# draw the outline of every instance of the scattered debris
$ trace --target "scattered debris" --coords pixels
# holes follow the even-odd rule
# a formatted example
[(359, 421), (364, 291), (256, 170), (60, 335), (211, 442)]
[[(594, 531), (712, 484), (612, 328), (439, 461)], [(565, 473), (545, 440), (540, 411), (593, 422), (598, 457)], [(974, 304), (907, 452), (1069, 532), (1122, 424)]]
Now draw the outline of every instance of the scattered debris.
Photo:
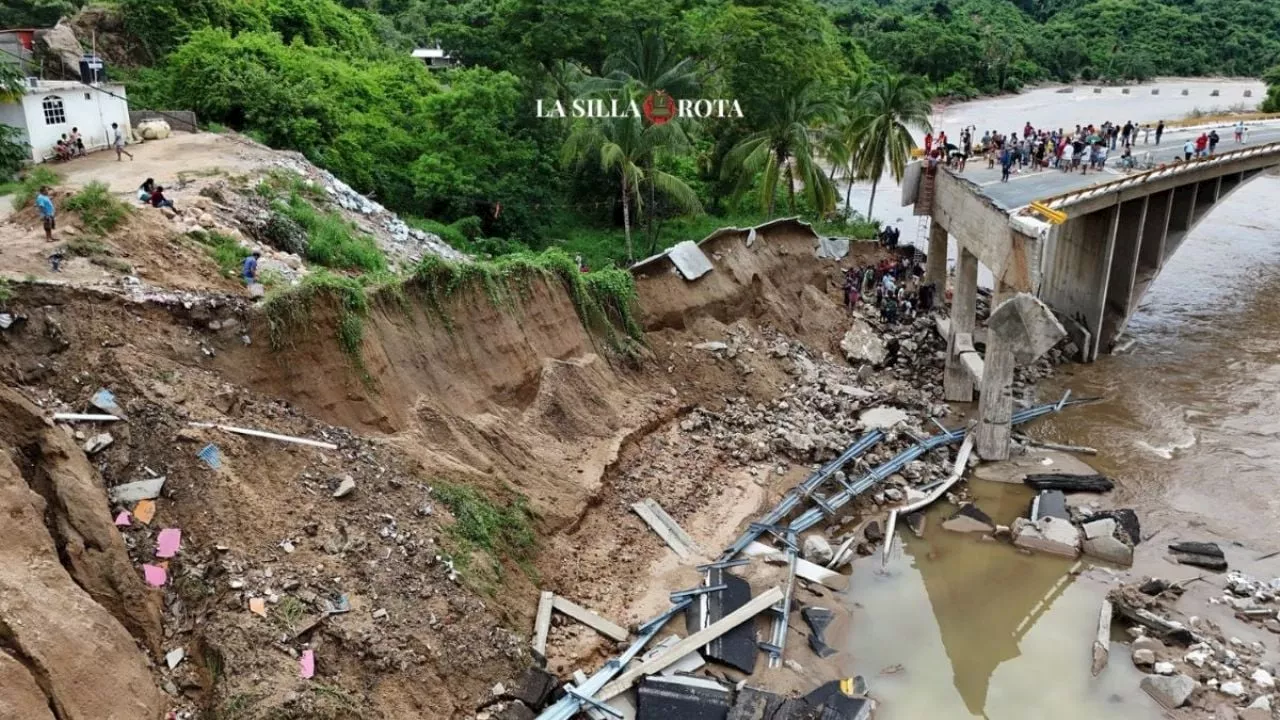
[(666, 251), (668, 258), (683, 278), (689, 281), (696, 280), (713, 270), (713, 266), (710, 260), (703, 252), (697, 243), (687, 240), (678, 243)]
[(103, 414), (61, 413), (55, 413), (52, 419), (56, 422), (104, 422), (119, 421), (121, 418), (115, 415)]
[(731, 703), (731, 690), (713, 680), (696, 677), (674, 676), (650, 676), (641, 683), (637, 692), (637, 720), (667, 720), (726, 717)]
[(1053, 490), (1068, 492), (1108, 492), (1114, 489), (1114, 482), (1102, 475), (1083, 476), (1045, 473), (1047, 474), (1028, 474), (1024, 479), (1024, 483), (1038, 491)]
[(632, 508), (664, 541), (681, 559), (688, 560), (698, 552), (697, 546), (692, 539), (661, 507), (657, 502), (650, 498), (646, 498), (641, 501), (633, 504)]
[(973, 503), (965, 503), (941, 525), (943, 529), (955, 532), (968, 533), (993, 533), (995, 529), (995, 521)]
[(166, 528), (161, 530), (157, 537), (156, 550), (156, 556), (162, 558), (170, 558), (175, 556), (179, 548), (181, 540), (181, 530), (174, 528)]
[(315, 662), (314, 651), (311, 649), (307, 649), (302, 652), (300, 659), (300, 677), (303, 679), (309, 679), (313, 677), (315, 672)]
[(160, 566), (148, 564), (142, 566), (145, 580), (148, 584), (154, 587), (161, 587), (165, 585), (167, 581), (167, 572), (165, 568)]
[(275, 440), (283, 442), (299, 444), (330, 450), (338, 449), (337, 444), (257, 430), (210, 423), (196, 422), (189, 422), (189, 426), (208, 429), (215, 428), (230, 433), (241, 435)]
[(337, 487), (331, 495), (335, 498), (342, 498), (352, 494), (356, 489), (356, 483), (353, 477), (349, 474), (342, 477)]
[(1229, 568), (1223, 552), (1216, 543), (1206, 542), (1181, 542), (1168, 545), (1173, 557), (1179, 564), (1190, 565), (1216, 571), (1224, 571)]
[(1017, 441), (1029, 446), (1059, 451), (1093, 456), (1098, 454), (1098, 450), (1092, 447), (1061, 444), (1039, 440), (1020, 433), (1013, 433), (1012, 436)]
[(91, 397), (89, 402), (94, 407), (109, 415), (121, 418), (125, 418), (125, 414), (120, 406), (119, 406), (113, 393), (104, 388), (94, 393)]
[(114, 523), (116, 527), (128, 527), (132, 525), (132, 521), (130, 511), (124, 510), (119, 513), (115, 518)]
[(830, 544), (822, 534), (812, 533), (804, 537), (803, 546), (803, 558), (810, 562), (821, 565), (826, 565), (833, 560), (834, 552)]
[(826, 658), (836, 654), (836, 650), (826, 644), (824, 634), (827, 627), (833, 622), (835, 615), (831, 610), (819, 607), (808, 607), (801, 611), (802, 617), (810, 627), (811, 633), (809, 640), (810, 648), (821, 658)]
[(850, 328), (840, 342), (840, 347), (849, 362), (855, 364), (864, 364), (874, 366), (882, 365), (887, 360), (888, 354), (885, 344), (880, 335), (870, 324), (859, 318), (855, 318)]
[[(703, 593), (697, 596), (686, 611), (686, 626), (690, 636), (700, 632), (731, 616), (739, 609), (751, 602), (751, 589), (748, 581), (729, 572), (722, 567), (710, 567), (704, 577), (704, 588), (723, 588)], [(747, 674), (754, 672), (758, 654), (754, 623), (744, 622), (709, 640), (701, 651), (706, 658), (735, 668)]]
[(93, 455), (103, 450), (109, 446), (114, 442), (113, 436), (109, 433), (102, 433), (93, 436), (86, 441), (83, 446), (83, 451), (88, 455)]
[(1134, 548), (1117, 535), (1119, 524), (1112, 518), (1101, 518), (1083, 524), (1082, 528), (1084, 535), (1083, 552), (1087, 555), (1120, 565), (1127, 566), (1132, 565)]
[(535, 618), (535, 627), (533, 635), (533, 651), (545, 657), (547, 636), (549, 632), (554, 604), (554, 593), (547, 591), (540, 592), (540, 598)]
[[(848, 577), (844, 575), (803, 559), (798, 559), (796, 565), (796, 574), (801, 578), (810, 582), (818, 583), (830, 589), (838, 591), (843, 590), (848, 586)], [(770, 546), (760, 542), (752, 542), (741, 552), (748, 557), (761, 557), (767, 562), (787, 563), (788, 559), (785, 554)]]
[(213, 444), (208, 444), (197, 453), (197, 457), (212, 469), (216, 470), (221, 467), (221, 453), (218, 447)]
[(145, 525), (149, 525), (156, 513), (156, 503), (152, 500), (142, 500), (136, 504), (133, 510), (133, 517)]
[(901, 409), (890, 407), (878, 407), (863, 412), (859, 417), (859, 422), (862, 427), (869, 429), (879, 429), (888, 430), (908, 419), (907, 413)]
[(625, 642), (630, 635), (627, 630), (592, 611), (558, 595), (553, 598), (553, 609), (558, 611), (590, 627), (605, 636), (619, 642)]
[(126, 504), (158, 498), (166, 481), (166, 476), (127, 483), (106, 489), (109, 501), (119, 504)]
[(1047, 490), (1041, 492), (1033, 499), (1029, 515), (1031, 521), (1035, 522), (1046, 517), (1051, 517), (1070, 521), (1064, 492), (1057, 490)]
[(253, 613), (265, 618), (267, 617), (266, 606), (266, 602), (264, 598), (259, 597), (249, 598), (248, 604), (249, 610)]
[(1097, 677), (1106, 666), (1109, 660), (1110, 638), (1110, 632), (1113, 614), (1113, 606), (1109, 599), (1104, 599), (1101, 604), (1095, 638), (1092, 648), (1092, 660), (1091, 671), (1093, 676)]
[[(701, 655), (695, 652), (681, 658), (660, 672), (665, 675), (692, 673), (706, 664)], [(644, 662), (656, 657), (667, 650), (680, 640), (680, 636), (670, 635), (654, 645), (652, 649), (640, 658), (640, 662)]]
[(170, 670), (174, 669), (182, 662), (185, 657), (185, 650), (182, 648), (177, 648), (166, 653), (165, 658), (167, 666)]

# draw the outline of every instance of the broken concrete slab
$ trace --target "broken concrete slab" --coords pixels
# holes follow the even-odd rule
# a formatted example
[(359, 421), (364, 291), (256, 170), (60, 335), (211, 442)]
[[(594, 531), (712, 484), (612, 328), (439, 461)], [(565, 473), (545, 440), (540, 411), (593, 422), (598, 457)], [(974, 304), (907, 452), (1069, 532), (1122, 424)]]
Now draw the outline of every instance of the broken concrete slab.
[(682, 277), (690, 281), (696, 280), (715, 269), (710, 260), (696, 243), (692, 241), (682, 241), (668, 250), (668, 257)]
[(1082, 544), (1082, 549), (1085, 555), (1106, 561), (1114, 564), (1128, 567), (1133, 564), (1134, 549), (1123, 541), (1111, 535), (1104, 535), (1094, 538), (1086, 538)]
[(1014, 546), (1074, 558), (1080, 555), (1080, 530), (1070, 521), (1055, 517), (1044, 517), (1035, 523), (1023, 518), (1016, 519), (1012, 528)]
[(1022, 456), (999, 462), (983, 464), (974, 470), (974, 476), (980, 479), (1010, 483), (1024, 484), (1026, 477), (1031, 474), (1053, 473), (1063, 475), (1072, 475), (1093, 476), (1098, 474), (1097, 470), (1074, 456), (1060, 451), (1045, 449), (1032, 449)]
[(166, 476), (127, 483), (107, 489), (107, 494), (110, 501), (117, 504), (129, 504), (144, 500), (155, 499), (159, 496), (166, 481)]
[(1045, 517), (1052, 517), (1066, 520), (1070, 520), (1065, 495), (1061, 491), (1050, 490), (1041, 492), (1033, 500), (1029, 514), (1031, 521), (1037, 521)]
[(1082, 524), (1082, 528), (1086, 540), (1104, 537), (1113, 536), (1117, 527), (1116, 521), (1111, 518), (1102, 518)]
[(859, 423), (865, 429), (878, 429), (887, 430), (907, 420), (909, 416), (905, 411), (893, 407), (884, 406), (864, 411), (859, 417)]
[(950, 517), (942, 523), (942, 528), (953, 532), (970, 533), (992, 533), (995, 529), (995, 524), (991, 517), (984, 512), (973, 503), (965, 503)]
[[(692, 673), (705, 665), (705, 660), (697, 652), (687, 654), (660, 672), (664, 675), (685, 674)], [(653, 646), (650, 650), (635, 661), (637, 664), (645, 662), (658, 656), (676, 644), (681, 638), (675, 635), (669, 635)]]
[(532, 647), (535, 652), (545, 657), (546, 651), (546, 642), (550, 627), (554, 602), (554, 593), (547, 591), (541, 591), (538, 607), (535, 616), (535, 626), (533, 634)]
[[(847, 576), (803, 559), (798, 559), (796, 563), (796, 575), (807, 581), (820, 584), (832, 590), (841, 591), (847, 588), (849, 580)], [(788, 564), (787, 555), (775, 548), (759, 541), (751, 542), (742, 552), (749, 557), (763, 557), (767, 563), (776, 561), (782, 564)]]
[(105, 388), (97, 390), (90, 399), (91, 405), (107, 414), (115, 416), (123, 419), (126, 417), (123, 409), (119, 406), (113, 393)]
[(1125, 508), (1121, 509), (1108, 510), (1095, 513), (1084, 518), (1085, 523), (1105, 518), (1109, 518), (1116, 521), (1123, 537), (1127, 538), (1130, 545), (1137, 546), (1141, 541), (1141, 524), (1136, 512), (1132, 509)]
[(830, 647), (825, 641), (825, 630), (833, 622), (835, 615), (831, 610), (819, 607), (808, 607), (803, 609), (801, 613), (803, 618), (810, 627), (811, 633), (808, 640), (811, 648), (820, 658), (826, 658), (836, 654), (836, 650)]
[(1180, 674), (1170, 676), (1152, 675), (1145, 676), (1140, 683), (1140, 687), (1164, 707), (1171, 710), (1182, 706), (1189, 698), (1196, 686), (1196, 681), (1187, 675)]
[(343, 476), (340, 480), (338, 485), (332, 494), (332, 498), (343, 498), (348, 496), (355, 492), (357, 486), (353, 477), (349, 474)]
[(1110, 631), (1113, 615), (1113, 606), (1111, 602), (1104, 598), (1100, 607), (1099, 615), (1095, 637), (1092, 647), (1092, 658), (1091, 671), (1093, 676), (1097, 677), (1106, 666), (1109, 660), (1110, 640)]
[(588, 626), (605, 636), (618, 642), (625, 642), (630, 635), (626, 629), (604, 618), (598, 614), (563, 597), (558, 595), (553, 598), (553, 608), (557, 611), (574, 619)]
[(1007, 347), (1012, 348), (1018, 365), (1028, 365), (1034, 362), (1066, 336), (1066, 330), (1045, 303), (1028, 293), (1019, 293), (992, 309), (987, 325), (988, 335), (997, 334), (1006, 341)]
[(888, 355), (886, 347), (879, 334), (870, 324), (859, 318), (855, 318), (850, 328), (840, 342), (840, 347), (845, 357), (850, 363), (876, 366), (884, 363)]

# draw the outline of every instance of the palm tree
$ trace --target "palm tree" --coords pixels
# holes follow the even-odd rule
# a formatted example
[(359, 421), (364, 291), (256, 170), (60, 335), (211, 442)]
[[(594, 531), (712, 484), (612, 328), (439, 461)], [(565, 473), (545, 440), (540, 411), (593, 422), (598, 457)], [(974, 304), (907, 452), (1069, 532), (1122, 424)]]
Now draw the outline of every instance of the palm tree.
[(834, 114), (833, 106), (815, 97), (815, 85), (811, 83), (784, 92), (768, 107), (760, 129), (741, 140), (726, 154), (722, 172), (726, 180), (736, 175), (739, 192), (747, 189), (760, 175), (762, 204), (769, 215), (773, 214), (776, 190), (780, 178), (785, 180), (788, 193), (788, 203), (791, 213), (796, 211), (796, 183), (799, 182), (817, 212), (826, 213), (835, 207), (835, 193), (833, 181), (822, 170), (818, 155), (820, 140), (818, 129), (821, 122)]
[(860, 75), (846, 90), (836, 104), (836, 113), (823, 129), (821, 147), (824, 158), (831, 165), (829, 177), (833, 182), (838, 177), (846, 181), (845, 214), (849, 214), (851, 203), (851, 192), (854, 181), (864, 179), (859, 172), (858, 132), (861, 115), (859, 101), (866, 86), (866, 77)]
[(564, 164), (583, 164), (597, 159), (604, 172), (617, 176), (622, 206), (628, 260), (635, 260), (631, 232), (631, 210), (633, 203), (639, 213), (644, 202), (640, 190), (646, 180), (685, 210), (696, 213), (700, 208), (700, 203), (694, 190), (677, 177), (656, 169), (653, 162), (655, 154), (666, 148), (678, 151), (688, 149), (681, 144), (681, 135), (667, 125), (644, 125), (643, 119), (629, 116), (602, 120), (582, 120), (575, 124), (561, 152)]
[(871, 217), (878, 181), (887, 168), (897, 182), (901, 182), (911, 151), (916, 146), (911, 133), (912, 128), (924, 133), (931, 130), (930, 120), (931, 105), (918, 79), (886, 74), (872, 81), (859, 97), (859, 115), (855, 127), (859, 172), (873, 182), (867, 217)]

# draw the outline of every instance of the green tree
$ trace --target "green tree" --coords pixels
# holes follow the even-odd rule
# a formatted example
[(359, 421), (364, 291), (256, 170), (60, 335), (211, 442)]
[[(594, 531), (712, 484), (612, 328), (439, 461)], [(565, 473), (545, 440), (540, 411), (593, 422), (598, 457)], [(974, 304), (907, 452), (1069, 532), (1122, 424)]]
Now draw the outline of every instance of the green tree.
[(639, 191), (647, 179), (667, 197), (689, 212), (696, 212), (700, 206), (696, 193), (680, 178), (656, 168), (652, 161), (655, 154), (664, 150), (679, 151), (687, 149), (678, 145), (682, 136), (670, 125), (645, 125), (642, 118), (628, 116), (606, 119), (584, 119), (576, 122), (562, 149), (562, 160), (567, 165), (579, 165), (594, 161), (598, 162), (601, 169), (617, 178), (619, 195), (622, 205), (627, 259), (635, 260), (631, 231), (631, 209), (633, 205), (640, 211), (643, 197)]
[(921, 83), (915, 78), (885, 74), (872, 80), (859, 98), (860, 114), (856, 128), (859, 163), (862, 176), (871, 180), (872, 188), (867, 214), (869, 219), (872, 215), (878, 182), (887, 169), (897, 182), (901, 182), (911, 150), (916, 146), (911, 134), (911, 128), (925, 133), (931, 129), (930, 118), (931, 107)]
[(1267, 95), (1261, 104), (1259, 109), (1263, 112), (1272, 113), (1280, 112), (1280, 64), (1269, 69), (1263, 76), (1267, 84)]
[[(0, 123), (0, 181), (7, 180), (18, 171), (29, 157), (26, 144), (20, 131), (16, 128)], [(25, 92), (22, 75), (16, 64), (0, 62), (0, 103), (8, 103), (17, 102)]]
[(845, 210), (846, 216), (851, 208), (851, 192), (854, 181), (865, 179), (860, 175), (859, 138), (858, 131), (861, 117), (859, 101), (866, 86), (866, 75), (861, 75), (849, 85), (836, 103), (834, 117), (822, 128), (821, 139), (822, 154), (830, 166), (830, 179), (841, 178), (846, 182)]
[(765, 109), (765, 115), (755, 123), (762, 128), (742, 139), (726, 155), (722, 173), (727, 177), (736, 178), (739, 194), (759, 180), (762, 205), (769, 216), (773, 214), (778, 183), (784, 181), (790, 212), (796, 212), (796, 184), (800, 183), (812, 206), (819, 214), (828, 212), (835, 207), (835, 192), (832, 180), (822, 169), (819, 156), (820, 138), (819, 128), (823, 121), (834, 115), (834, 106), (817, 98), (815, 83), (783, 90)]

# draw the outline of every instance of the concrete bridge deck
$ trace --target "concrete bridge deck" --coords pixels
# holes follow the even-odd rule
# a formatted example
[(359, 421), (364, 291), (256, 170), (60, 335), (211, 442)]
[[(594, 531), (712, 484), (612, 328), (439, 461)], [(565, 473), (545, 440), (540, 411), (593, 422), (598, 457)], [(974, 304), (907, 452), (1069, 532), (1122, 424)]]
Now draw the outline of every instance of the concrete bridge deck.
[[(972, 158), (961, 176), (977, 185), (983, 194), (1004, 210), (1012, 211), (1036, 201), (1130, 176), (1133, 172), (1119, 169), (1119, 149), (1109, 155), (1106, 168), (1103, 172), (1069, 173), (1051, 169), (1037, 171), (1025, 170), (1015, 173), (1007, 183), (1000, 181), (1001, 168), (987, 169), (985, 158)], [(1154, 164), (1169, 163), (1183, 155), (1183, 146), (1187, 139), (1194, 139), (1202, 131), (1197, 129), (1192, 131), (1174, 130), (1166, 131), (1160, 145), (1138, 143), (1134, 148), (1134, 157), (1140, 159), (1150, 151)], [(1230, 128), (1217, 128), (1222, 137), (1217, 149), (1220, 154), (1280, 141), (1280, 124), (1250, 127), (1247, 143), (1242, 145), (1235, 142)]]

